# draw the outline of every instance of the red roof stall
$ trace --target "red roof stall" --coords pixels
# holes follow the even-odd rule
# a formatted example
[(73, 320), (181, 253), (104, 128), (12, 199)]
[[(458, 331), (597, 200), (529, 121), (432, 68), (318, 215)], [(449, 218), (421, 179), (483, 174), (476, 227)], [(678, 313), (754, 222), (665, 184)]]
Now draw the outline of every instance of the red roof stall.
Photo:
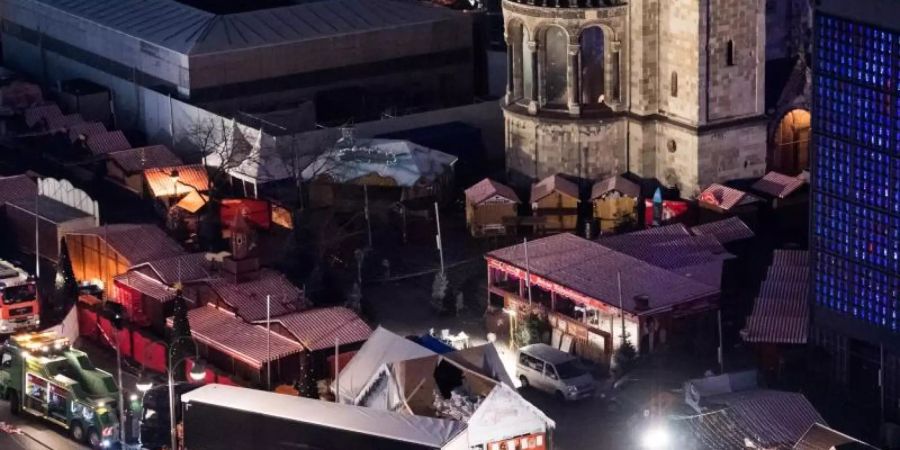
[(221, 202), (220, 212), (221, 222), (225, 227), (234, 222), (235, 216), (242, 213), (248, 221), (263, 229), (268, 229), (271, 224), (271, 215), (269, 202), (261, 200), (242, 198), (244, 199), (223, 199)]
[[(656, 342), (664, 339), (661, 330), (677, 319), (716, 308), (720, 289), (589, 240), (566, 233), (528, 242), (528, 266), (526, 262), (524, 243), (487, 253), (489, 295), (503, 297), (504, 308), (520, 312), (516, 316), (528, 315), (529, 303), (534, 312), (547, 316), (553, 329), (552, 346), (599, 361), (608, 360), (613, 349), (622, 344), (623, 313), (627, 339), (642, 351), (652, 351)], [(531, 302), (529, 302), (525, 280), (528, 270), (531, 274)]]

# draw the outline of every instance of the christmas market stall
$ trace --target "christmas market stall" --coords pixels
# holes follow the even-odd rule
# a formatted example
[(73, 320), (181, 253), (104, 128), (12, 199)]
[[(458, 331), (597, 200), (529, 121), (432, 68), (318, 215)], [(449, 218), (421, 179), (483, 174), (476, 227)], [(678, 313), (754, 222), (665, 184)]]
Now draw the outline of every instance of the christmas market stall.
[(81, 283), (90, 283), (103, 289), (112, 285), (114, 277), (123, 274), (133, 266), (150, 261), (176, 256), (184, 253), (181, 247), (156, 226), (148, 224), (112, 224), (69, 232), (64, 236), (75, 277)]
[(530, 199), (533, 215), (542, 218), (545, 222), (539, 227), (544, 231), (551, 233), (576, 230), (578, 216), (578, 206), (580, 202), (579, 189), (577, 185), (557, 174), (544, 179), (532, 186)]
[(599, 223), (599, 229), (601, 233), (607, 233), (614, 232), (618, 227), (629, 224), (637, 225), (637, 203), (640, 196), (640, 187), (633, 182), (621, 176), (617, 175), (597, 182), (592, 186), (591, 199), (593, 206), (593, 216)]
[(520, 323), (535, 319), (549, 322), (551, 329), (550, 343), (553, 347), (602, 363), (608, 362), (612, 352), (626, 341), (642, 352), (653, 351), (654, 345), (662, 345), (692, 316), (715, 310), (720, 292), (718, 288), (660, 267), (592, 241), (565, 233), (496, 250), (486, 254), (489, 297), (500, 299), (512, 330)]
[[(271, 327), (272, 331), (300, 343), (304, 347), (310, 370), (315, 379), (325, 378), (327, 371), (326, 360), (329, 356), (357, 350), (372, 335), (372, 329), (353, 311), (344, 307), (326, 307), (280, 315), (271, 319)], [(253, 322), (262, 325), (266, 325), (264, 319)]]
[(466, 206), (466, 219), (471, 235), (475, 237), (494, 235), (506, 235), (510, 228), (507, 224), (507, 219), (518, 217), (518, 207), (521, 201), (514, 191), (509, 187), (493, 180), (486, 178), (465, 190)]
[(143, 195), (145, 191), (144, 178), (144, 170), (152, 168), (178, 166), (183, 162), (164, 145), (153, 145), (116, 151), (108, 153), (107, 168), (107, 176), (116, 183), (128, 189), (138, 195)]
[[(277, 333), (268, 334), (264, 326), (249, 324), (233, 313), (209, 304), (188, 312), (191, 333), (200, 350), (201, 357), (223, 371), (259, 386), (272, 387), (281, 382), (291, 383), (297, 379), (300, 373), (300, 355), (303, 350), (302, 345)], [(267, 378), (267, 365), (271, 370), (271, 386)], [(172, 327), (173, 319), (168, 318), (168, 325)]]

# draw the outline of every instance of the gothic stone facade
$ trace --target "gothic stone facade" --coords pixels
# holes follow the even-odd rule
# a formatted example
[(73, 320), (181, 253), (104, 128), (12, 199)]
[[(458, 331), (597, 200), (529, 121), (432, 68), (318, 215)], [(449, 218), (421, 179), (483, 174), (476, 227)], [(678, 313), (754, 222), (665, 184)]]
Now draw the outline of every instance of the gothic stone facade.
[(629, 171), (679, 189), (684, 197), (692, 196), (709, 183), (738, 178), (762, 176), (766, 164), (766, 120), (764, 116), (765, 0), (635, 0), (610, 7), (605, 0), (503, 0), (508, 57), (507, 94), (503, 102), (506, 125), (507, 168), (512, 182), (523, 184), (558, 172), (590, 180)]

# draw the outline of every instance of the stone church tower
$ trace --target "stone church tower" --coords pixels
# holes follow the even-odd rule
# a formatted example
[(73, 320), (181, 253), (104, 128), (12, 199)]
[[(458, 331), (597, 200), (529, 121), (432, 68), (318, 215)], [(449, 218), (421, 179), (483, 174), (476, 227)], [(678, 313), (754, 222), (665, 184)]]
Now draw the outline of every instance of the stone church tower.
[(712, 182), (763, 175), (766, 159), (766, 120), (764, 116), (765, 40), (765, 0), (503, 0), (504, 25), (508, 51), (507, 94), (503, 101), (506, 131), (506, 161), (511, 181), (520, 185), (558, 172), (590, 180), (629, 171), (680, 189), (682, 197), (690, 197)]

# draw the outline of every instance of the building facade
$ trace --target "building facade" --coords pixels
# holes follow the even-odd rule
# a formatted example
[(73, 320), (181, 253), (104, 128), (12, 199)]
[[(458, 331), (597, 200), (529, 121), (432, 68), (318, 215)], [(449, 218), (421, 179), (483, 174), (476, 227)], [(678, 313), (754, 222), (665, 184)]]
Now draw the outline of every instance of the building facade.
[(829, 353), (827, 372), (832, 379), (855, 390), (853, 397), (859, 406), (888, 420), (900, 418), (900, 250), (900, 145), (896, 118), (900, 112), (900, 97), (897, 86), (900, 63), (900, 15), (894, 2), (874, 0), (850, 3), (838, 0), (822, 0), (815, 16), (813, 78), (812, 251), (814, 310), (814, 342)]
[(507, 169), (512, 180), (521, 183), (560, 173), (592, 180), (630, 171), (680, 189), (682, 196), (694, 196), (701, 187), (717, 181), (763, 175), (766, 155), (766, 123), (764, 105), (766, 26), (764, 0), (638, 0), (626, 2), (598, 0), (504, 0), (503, 5), (508, 56), (507, 93), (503, 103), (506, 128)]
[(151, 89), (223, 114), (238, 111), (260, 112), (292, 108), (305, 101), (315, 102), (317, 119), (324, 121), (353, 113), (358, 120), (377, 118), (383, 111), (405, 111), (411, 107), (436, 108), (469, 103), (473, 98), (472, 18), (461, 12), (396, 0), (339, 0), (271, 6), (268, 1), (241, 11), (204, 10), (202, 2), (182, 2), (174, 0), (65, 1), (55, 0), (12, 0), (2, 3), (2, 40), (4, 65), (31, 74), (50, 86), (72, 78), (83, 78), (111, 89), (119, 124), (150, 113), (154, 106), (141, 102), (139, 88)]

